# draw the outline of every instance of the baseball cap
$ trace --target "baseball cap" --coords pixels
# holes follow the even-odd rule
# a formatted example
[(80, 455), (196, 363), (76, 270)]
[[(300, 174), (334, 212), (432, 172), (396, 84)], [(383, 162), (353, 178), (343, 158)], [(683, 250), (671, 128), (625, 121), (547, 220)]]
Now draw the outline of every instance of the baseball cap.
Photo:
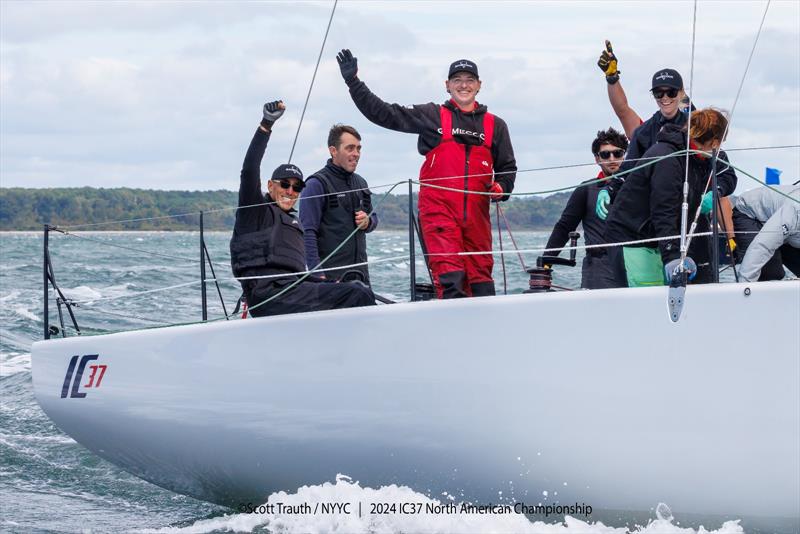
[(657, 87), (667, 87), (677, 89), (683, 89), (683, 81), (681, 75), (675, 69), (661, 69), (653, 75), (651, 90)]
[(461, 59), (454, 62), (450, 65), (449, 70), (448, 79), (458, 72), (466, 72), (472, 74), (479, 79), (478, 69), (476, 64), (469, 60)]
[(299, 180), (300, 182), (304, 182), (304, 179), (302, 171), (299, 168), (292, 164), (280, 164), (274, 171), (271, 178), (273, 180), (278, 180), (290, 178), (294, 178)]

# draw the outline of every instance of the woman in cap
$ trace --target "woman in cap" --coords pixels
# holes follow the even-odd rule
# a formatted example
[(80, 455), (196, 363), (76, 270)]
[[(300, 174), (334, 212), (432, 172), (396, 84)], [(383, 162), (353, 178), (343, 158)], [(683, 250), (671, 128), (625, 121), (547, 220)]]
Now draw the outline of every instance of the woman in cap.
[[(644, 153), (645, 158), (664, 158), (654, 164), (632, 172), (619, 192), (607, 220), (605, 236), (608, 243), (671, 237), (663, 240), (627, 246), (613, 246), (609, 248), (609, 258), (617, 287), (631, 287), (661, 285), (668, 281), (681, 256), (679, 235), (681, 226), (681, 205), (683, 201), (683, 186), (688, 162), (688, 196), (689, 218), (693, 217), (704, 198), (713, 160), (720, 167), (728, 166), (723, 151), (716, 160), (705, 154), (693, 154), (688, 159), (682, 154), (665, 158), (687, 148), (708, 153), (718, 150), (727, 130), (728, 120), (721, 111), (711, 108), (692, 112), (688, 144), (687, 139), (687, 125), (667, 124), (657, 133), (657, 143)], [(692, 241), (686, 262), (691, 278), (696, 284), (711, 281), (709, 239), (696, 237)], [(696, 232), (704, 232), (708, 227), (707, 223), (697, 225)]]

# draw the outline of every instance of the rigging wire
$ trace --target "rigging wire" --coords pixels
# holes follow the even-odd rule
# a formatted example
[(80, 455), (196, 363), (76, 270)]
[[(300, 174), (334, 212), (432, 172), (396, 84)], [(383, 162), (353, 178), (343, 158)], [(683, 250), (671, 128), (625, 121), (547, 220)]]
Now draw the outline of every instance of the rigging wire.
[(167, 258), (168, 259), (179, 260), (194, 264), (198, 262), (198, 260), (179, 256), (175, 256), (127, 246), (111, 243), (81, 235), (64, 230), (59, 227), (50, 227), (50, 230), (60, 233), (64, 235), (100, 244), (107, 246), (151, 255), (152, 256)]
[[(689, 153), (691, 134), (691, 116), (694, 66), (695, 53), (696, 33), (697, 0), (694, 0), (694, 5), (692, 27), (691, 60), (690, 67), (689, 90), (689, 113), (687, 119), (687, 128), (685, 170), (685, 177), (683, 185), (683, 201), (681, 207), (680, 249), (680, 266), (684, 265), (688, 249), (687, 238), (688, 210), (688, 186), (689, 164), (690, 153)], [(693, 224), (692, 230), (695, 229)]]
[[(177, 214), (105, 221), (91, 223), (51, 226), (60, 230), (92, 228), (101, 226), (158, 220), (191, 216), (198, 216), (198, 211)], [(559, 165), (516, 170), (516, 174), (551, 171), (572, 168), (595, 166), (595, 162)], [(764, 150), (793, 149), (800, 148), (800, 145), (777, 145), (773, 146), (743, 147), (726, 149), (726, 152)], [(274, 204), (274, 200), (261, 203), (242, 206), (229, 206), (207, 210), (203, 210), (205, 214), (224, 212)], [(527, 196), (540, 195), (570, 190), (586, 185), (582, 183), (561, 188), (523, 193), (509, 193), (513, 196)], [(396, 186), (396, 182), (373, 185), (367, 189), (373, 190)], [(319, 195), (310, 196), (298, 199), (298, 202), (307, 199), (329, 196), (336, 193), (324, 193)], [(460, 176), (427, 179), (427, 182), (457, 178)], [(648, 161), (655, 158), (633, 158), (627, 161)], [(765, 185), (759, 179), (748, 175), (762, 185)], [(359, 191), (366, 188), (361, 188), (349, 191)], [(745, 172), (740, 169), (733, 167), (740, 172)], [(406, 184), (408, 179), (401, 180)], [(501, 172), (496, 175), (505, 174)]]
[[(758, 29), (741, 79), (737, 91), (722, 138), (723, 143), (730, 129), (733, 118), (752, 60), (755, 51), (761, 34), (768, 10), (770, 6), (771, 0), (767, 0), (760, 24)], [(712, 166), (704, 191), (708, 191), (712, 178), (718, 155), (720, 149), (717, 149), (713, 155)], [(694, 216), (692, 228), (695, 228), (700, 215), (700, 207), (698, 206)], [(687, 248), (693, 236), (690, 234), (688, 239)], [(729, 166), (733, 166), (726, 162)]]
[[(86, 240), (112, 247), (157, 256), (184, 261), (188, 263), (195, 264), (198, 260), (160, 253), (138, 248), (115, 244), (66, 231), (61, 227), (51, 227), (53, 230), (68, 236)], [(545, 191), (511, 193), (510, 195), (519, 197), (539, 195), (549, 193), (570, 190), (588, 185), (584, 182), (573, 186)], [(667, 157), (677, 157), (683, 155), (683, 151), (678, 151), (670, 155), (659, 158), (645, 158), (653, 161), (634, 168), (626, 172), (630, 172), (656, 162)], [(726, 163), (741, 174), (750, 178), (760, 185), (770, 187), (754, 176), (734, 165)], [(501, 215), (506, 221), (506, 225), (515, 248), (516, 243), (504, 212), (501, 210)], [(461, 189), (446, 188), (442, 186), (428, 185), (425, 186), (461, 192), (465, 191)], [(772, 188), (776, 192), (795, 202), (800, 201), (776, 189)], [(213, 264), (223, 268), (228, 268), (229, 263), (213, 262)], [(691, 149), (690, 153), (703, 154), (707, 156), (712, 155), (706, 152)], [(315, 269), (308, 272), (323, 272), (334, 268)], [(247, 207), (253, 207), (273, 204), (273, 202), (255, 204)], [(481, 192), (465, 192), (468, 194), (485, 194)], [(400, 183), (406, 183), (405, 181), (393, 184), (392, 189)], [(691, 233), (688, 241), (691, 242)], [(109, 221), (112, 223), (121, 221)], [(524, 262), (520, 259), (524, 268)], [(282, 277), (282, 274), (274, 277)]]
[(293, 155), (300, 131), (311, 94), (314, 84), (318, 69), (324, 49), (336, 8), (338, 0), (334, 0), (333, 6), (323, 40), (312, 78), (305, 101), (295, 136), (287, 163), (291, 163)]

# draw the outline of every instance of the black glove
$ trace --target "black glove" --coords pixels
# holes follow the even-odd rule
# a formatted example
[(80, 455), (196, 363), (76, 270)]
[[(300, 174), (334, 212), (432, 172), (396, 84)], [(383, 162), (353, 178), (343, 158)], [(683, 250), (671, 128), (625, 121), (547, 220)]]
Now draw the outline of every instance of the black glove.
[(619, 74), (622, 72), (618, 70), (618, 61), (615, 55), (610, 40), (605, 41), (606, 48), (602, 53), (597, 63), (598, 67), (605, 73), (607, 82), (612, 85), (616, 83), (619, 79)]
[(266, 128), (270, 128), (276, 120), (277, 120), (282, 116), (285, 110), (285, 106), (281, 100), (265, 103), (263, 109), (263, 119), (260, 124)]
[(339, 65), (342, 76), (345, 82), (349, 83), (356, 78), (358, 69), (357, 64), (357, 58), (354, 57), (349, 49), (342, 49), (337, 55), (337, 61)]

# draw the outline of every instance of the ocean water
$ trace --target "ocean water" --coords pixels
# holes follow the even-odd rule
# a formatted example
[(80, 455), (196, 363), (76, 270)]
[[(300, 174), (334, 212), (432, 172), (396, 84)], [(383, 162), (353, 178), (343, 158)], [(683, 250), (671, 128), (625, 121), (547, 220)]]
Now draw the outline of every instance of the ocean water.
[[(743, 518), (735, 521), (670, 513), (665, 504), (638, 512), (598, 510), (589, 517), (530, 518), (518, 514), (496, 515), (431, 514), (358, 516), (341, 514), (322, 516), (305, 514), (243, 513), (171, 493), (139, 479), (98, 458), (57, 429), (37, 405), (33, 392), (30, 367), (30, 343), (43, 337), (42, 238), (41, 233), (0, 233), (0, 531), (9, 532), (356, 532), (360, 533), (407, 532), (529, 532), (562, 533), (608, 532), (679, 533), (797, 532), (797, 523)], [(88, 232), (75, 235), (51, 234), (50, 247), (56, 281), (67, 297), (80, 303), (75, 312), (82, 331), (91, 334), (156, 326), (168, 323), (200, 321), (199, 234), (195, 232)], [(454, 502), (452, 495), (423, 495), (403, 486), (363, 487), (344, 473), (336, 479), (313, 487), (291, 488), (270, 497), (269, 502), (297, 503), (327, 501), (376, 503), (429, 502), (434, 505)], [(393, 300), (409, 299), (407, 233), (377, 231), (368, 238), (374, 290)], [(229, 233), (210, 233), (205, 237), (229, 314), (241, 290), (231, 276), (227, 252)], [(508, 293), (520, 293), (529, 283), (516, 254), (505, 255)], [(553, 283), (570, 289), (579, 286), (580, 268), (559, 267)], [(546, 233), (527, 232), (514, 235), (521, 249), (542, 248)], [(208, 286), (209, 318), (221, 317), (223, 310), (213, 284)], [(504, 291), (502, 268), (498, 258), (494, 269), (498, 292)], [(51, 324), (58, 324), (55, 302), (51, 301)], [(534, 265), (536, 253), (525, 253), (524, 262)], [(426, 268), (418, 261), (418, 279), (422, 282)]]

